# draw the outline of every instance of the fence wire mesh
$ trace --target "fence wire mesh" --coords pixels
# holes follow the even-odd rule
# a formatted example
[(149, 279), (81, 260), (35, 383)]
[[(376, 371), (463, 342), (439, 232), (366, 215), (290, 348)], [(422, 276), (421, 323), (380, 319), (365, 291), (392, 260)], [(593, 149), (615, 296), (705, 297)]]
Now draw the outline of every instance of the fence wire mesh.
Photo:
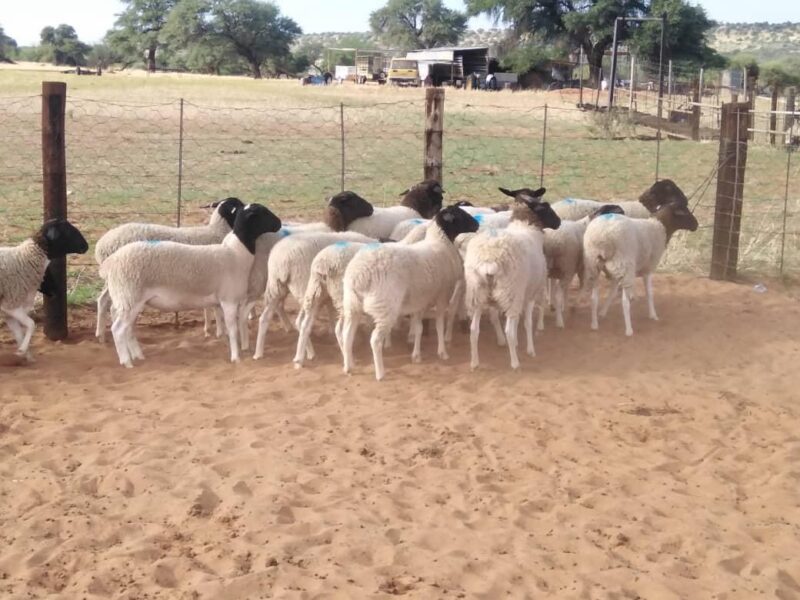
[[(131, 221), (195, 225), (209, 218), (202, 206), (215, 199), (232, 195), (271, 206), (281, 217), (314, 219), (319, 213), (327, 196), (350, 188), (379, 206), (396, 204), (399, 193), (422, 177), (424, 158), (424, 98), (386, 102), (287, 107), (205, 105), (176, 99), (153, 104), (140, 104), (69, 97), (66, 108), (67, 170), (69, 214), (92, 242), (112, 226)], [(496, 187), (548, 187), (547, 198), (635, 199), (658, 178), (673, 178), (689, 195), (701, 227), (697, 232), (676, 234), (662, 263), (664, 269), (707, 273), (711, 258), (719, 148), (717, 139), (698, 143), (664, 131), (660, 143), (650, 123), (639, 123), (615, 112), (578, 110), (578, 89), (553, 91), (554, 105), (534, 105), (497, 96), (498, 102), (473, 102), (469, 93), (449, 92), (444, 111), (443, 179), (449, 202), (462, 199), (489, 206), (507, 201)], [(792, 132), (773, 146), (753, 139), (748, 150), (739, 253), (739, 271), (775, 275), (800, 273), (800, 161), (790, 155)], [(0, 97), (0, 141), (13, 151), (0, 153), (0, 244), (10, 244), (25, 238), (42, 221), (41, 96)], [(98, 290), (96, 267), (91, 253), (70, 261), (72, 301), (88, 300)], [(658, 91), (636, 90), (635, 102), (655, 114)], [(755, 130), (766, 115), (754, 114), (750, 127)], [(603, 95), (586, 87), (585, 100)], [(644, 78), (649, 65), (640, 65)]]

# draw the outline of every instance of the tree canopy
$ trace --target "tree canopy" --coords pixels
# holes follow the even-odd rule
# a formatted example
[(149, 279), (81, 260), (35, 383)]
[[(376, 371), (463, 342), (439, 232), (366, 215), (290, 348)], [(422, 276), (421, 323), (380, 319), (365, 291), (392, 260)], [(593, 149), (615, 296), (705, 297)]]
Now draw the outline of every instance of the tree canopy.
[(445, 7), (441, 0), (389, 0), (385, 6), (371, 13), (370, 18), (370, 26), (373, 32), (379, 35), (386, 44), (404, 49), (417, 49), (455, 44), (466, 29), (467, 16), (461, 12)]
[[(709, 68), (721, 67), (725, 66), (725, 59), (706, 43), (706, 33), (716, 25), (707, 15), (703, 6), (689, 4), (684, 0), (653, 0), (649, 8), (649, 13), (654, 16), (667, 15), (667, 26), (665, 34), (664, 60), (670, 59)], [(641, 24), (636, 30), (631, 44), (637, 56), (655, 62), (659, 61), (661, 27), (659, 22), (647, 22)]]
[(268, 61), (279, 61), (291, 55), (290, 46), (302, 32), (299, 26), (291, 19), (282, 15), (276, 5), (255, 0), (181, 0), (171, 12), (165, 30), (166, 38), (177, 44), (194, 50), (198, 47), (225, 49), (236, 54), (248, 64), (254, 78), (262, 78), (261, 68)]
[(66, 24), (61, 24), (56, 27), (48, 26), (42, 29), (40, 36), (42, 55), (42, 60), (47, 60), (57, 65), (67, 65), (78, 66), (86, 64), (86, 56), (92, 47), (80, 41), (74, 28)]
[(119, 15), (114, 28), (107, 35), (108, 43), (117, 54), (125, 58), (129, 65), (137, 62), (146, 54), (148, 71), (152, 72), (156, 70), (156, 54), (159, 47), (162, 43), (161, 34), (170, 13), (176, 4), (177, 0), (121, 0), (126, 6), (124, 11)]
[[(634, 18), (646, 16), (658, 16), (665, 10), (668, 16), (667, 41), (664, 59), (695, 59), (701, 62), (717, 60), (717, 56), (705, 43), (705, 34), (713, 25), (702, 8), (691, 6), (684, 0), (465, 0), (469, 15), (486, 14), (500, 21), (510, 24), (521, 42), (525, 43), (534, 35), (544, 41), (583, 49), (594, 78), (600, 71), (604, 55), (612, 46), (614, 24), (617, 17)], [(620, 33), (620, 38), (633, 46), (648, 58), (657, 60), (660, 43), (660, 25), (656, 22), (641, 24), (628, 21)]]
[(5, 34), (2, 26), (0, 26), (0, 62), (11, 62), (13, 56), (16, 52), (17, 48), (17, 44), (15, 40)]

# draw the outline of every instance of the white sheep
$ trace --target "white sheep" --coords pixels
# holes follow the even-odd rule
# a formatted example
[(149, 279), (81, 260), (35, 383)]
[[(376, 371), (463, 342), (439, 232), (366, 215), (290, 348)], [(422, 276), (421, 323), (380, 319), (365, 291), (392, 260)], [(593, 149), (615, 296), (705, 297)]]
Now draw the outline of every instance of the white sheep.
[[(115, 227), (104, 234), (95, 244), (95, 258), (98, 265), (102, 265), (105, 260), (120, 248), (130, 243), (140, 241), (172, 241), (185, 244), (200, 245), (219, 244), (232, 229), (236, 214), (244, 205), (238, 198), (227, 198), (209, 205), (214, 208), (207, 225), (184, 227), (175, 227), (156, 224), (138, 223), (128, 223)], [(96, 336), (101, 342), (105, 340), (105, 316), (111, 305), (107, 288), (103, 288), (97, 300), (97, 313)], [(206, 318), (205, 329), (208, 335), (208, 318)], [(217, 335), (222, 334), (218, 327)]]
[(71, 253), (84, 254), (88, 249), (88, 245), (82, 234), (70, 223), (65, 219), (52, 219), (44, 223), (35, 235), (14, 247), (0, 247), (0, 311), (17, 344), (17, 354), (32, 360), (29, 348), (35, 325), (29, 314), (33, 308), (36, 292), (40, 287), (51, 288), (52, 280), (45, 277), (50, 260), (63, 257)]
[(254, 257), (256, 239), (265, 232), (278, 230), (281, 224), (279, 219), (264, 206), (251, 204), (238, 211), (232, 232), (225, 237), (221, 244), (205, 245), (190, 245), (169, 241), (135, 242), (122, 247), (106, 259), (100, 267), (100, 275), (105, 281), (115, 309), (112, 332), (120, 364), (132, 368), (132, 359), (142, 359), (143, 355), (133, 330), (137, 316), (146, 305), (160, 310), (169, 312), (221, 305), (228, 333), (232, 362), (239, 362), (237, 322), (240, 307), (246, 298), (248, 280)]
[(456, 284), (462, 275), (462, 261), (452, 241), (461, 233), (476, 231), (478, 226), (476, 220), (458, 207), (447, 207), (439, 212), (428, 226), (425, 240), (411, 244), (369, 244), (360, 250), (350, 262), (345, 271), (343, 304), (344, 318), (342, 341), (345, 373), (350, 373), (353, 365), (353, 343), (358, 323), (365, 314), (375, 323), (371, 338), (376, 380), (384, 379), (383, 350), (385, 340), (399, 317), (403, 315), (410, 315), (415, 336), (412, 360), (417, 363), (421, 360), (420, 347), (422, 328), (422, 315), (431, 308), (436, 309), (437, 351), (440, 358), (448, 359), (445, 343), (445, 314)]
[(649, 218), (654, 210), (659, 206), (675, 201), (687, 201), (686, 196), (672, 180), (667, 179), (658, 181), (641, 194), (638, 201), (611, 200), (607, 203), (590, 200), (567, 198), (552, 205), (555, 212), (563, 219), (576, 221), (590, 215), (601, 208), (605, 204), (614, 204), (620, 207), (624, 214), (632, 218)]
[[(340, 241), (361, 242), (376, 242), (376, 240), (355, 232), (323, 232), (293, 235), (286, 237), (273, 247), (268, 259), (266, 288), (264, 294), (264, 306), (260, 318), (254, 359), (263, 358), (267, 329), (273, 313), (282, 311), (287, 296), (291, 294), (298, 303), (302, 302), (309, 280), (312, 261), (319, 251), (328, 246)], [(298, 329), (303, 316), (302, 309), (297, 318), (296, 325)], [(309, 358), (313, 357), (313, 346), (309, 343), (308, 348)]]
[(634, 219), (623, 215), (611, 213), (597, 217), (590, 222), (584, 235), (585, 286), (591, 290), (591, 329), (598, 329), (598, 308), (599, 300), (598, 277), (603, 271), (612, 283), (600, 315), (604, 317), (618, 290), (622, 289), (622, 305), (626, 336), (633, 335), (630, 314), (630, 301), (632, 296), (635, 277), (643, 277), (648, 304), (649, 318), (658, 320), (654, 305), (652, 276), (673, 233), (679, 230), (696, 231), (698, 224), (685, 201), (677, 199), (660, 206), (649, 219)]
[(443, 191), (439, 182), (428, 180), (420, 183), (402, 193), (401, 205), (387, 208), (374, 207), (368, 202), (353, 192), (347, 191), (337, 194), (330, 199), (326, 211), (324, 221), (333, 231), (354, 231), (368, 236), (374, 239), (388, 239), (400, 221), (417, 218), (430, 218), (442, 208)]
[[(544, 234), (544, 251), (547, 263), (548, 273), (548, 289), (554, 292), (554, 304), (556, 315), (556, 327), (564, 328), (564, 317), (565, 309), (568, 305), (569, 288), (576, 273), (583, 281), (583, 237), (590, 220), (603, 214), (612, 213), (622, 213), (622, 209), (615, 204), (603, 205), (594, 213), (577, 221), (562, 219), (559, 229), (545, 229)], [(543, 329), (544, 303), (539, 308), (539, 324), (538, 329)]]
[[(388, 238), (389, 240), (398, 241), (402, 240), (413, 231), (418, 232), (414, 235), (419, 235), (419, 232), (423, 232), (430, 221), (429, 219), (415, 218), (400, 221), (394, 228)], [(424, 233), (421, 234), (420, 239), (424, 238)]]
[(547, 271), (543, 249), (544, 237), (542, 231), (545, 227), (557, 229), (561, 221), (547, 202), (541, 202), (539, 198), (521, 194), (517, 198), (511, 223), (503, 230), (492, 229), (482, 232), (469, 242), (464, 262), (467, 309), (472, 318), (470, 339), (471, 349), (471, 369), (479, 367), (478, 344), (481, 314), (484, 309), (494, 305), (506, 318), (505, 337), (509, 350), (512, 370), (520, 367), (517, 352), (517, 333), (519, 317), (524, 314), (528, 355), (535, 356), (533, 340), (533, 311), (536, 299), (542, 295), (546, 281)]

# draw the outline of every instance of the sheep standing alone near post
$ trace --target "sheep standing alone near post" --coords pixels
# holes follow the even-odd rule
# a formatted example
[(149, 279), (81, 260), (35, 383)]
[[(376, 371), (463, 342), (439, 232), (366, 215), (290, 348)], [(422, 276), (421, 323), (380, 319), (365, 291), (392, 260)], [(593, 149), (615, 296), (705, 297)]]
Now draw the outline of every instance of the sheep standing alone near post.
[(36, 292), (40, 287), (46, 292), (53, 291), (53, 280), (45, 277), (47, 267), (50, 261), (73, 253), (82, 254), (88, 250), (88, 244), (78, 229), (65, 219), (52, 219), (44, 223), (35, 235), (16, 246), (0, 248), (0, 311), (18, 346), (17, 354), (32, 360), (29, 348), (35, 325), (29, 314), (33, 308)]
[(699, 224), (690, 211), (685, 197), (682, 193), (658, 208), (650, 219), (634, 219), (618, 214), (605, 214), (591, 221), (584, 235), (585, 284), (591, 291), (591, 329), (598, 329), (598, 308), (599, 300), (598, 277), (603, 271), (612, 283), (600, 315), (605, 316), (617, 292), (622, 290), (622, 305), (626, 336), (634, 334), (631, 325), (630, 309), (635, 277), (642, 277), (644, 281), (650, 319), (658, 320), (654, 305), (652, 275), (656, 269), (671, 237), (678, 230), (696, 231)]
[(519, 317), (524, 314), (528, 355), (535, 356), (533, 340), (533, 312), (536, 299), (542, 297), (547, 277), (547, 271), (543, 248), (544, 241), (543, 228), (557, 229), (560, 225), (560, 220), (548, 203), (540, 201), (540, 196), (532, 197), (526, 194), (518, 194), (511, 223), (505, 230), (487, 230), (474, 237), (468, 245), (464, 263), (467, 309), (472, 318), (470, 341), (471, 345), (471, 369), (479, 367), (478, 342), (482, 310), (494, 305), (506, 316), (506, 341), (509, 351), (512, 369), (520, 368), (517, 353), (517, 333)]
[(112, 332), (120, 364), (132, 368), (132, 359), (142, 359), (143, 355), (133, 332), (135, 320), (145, 305), (167, 312), (221, 306), (227, 326), (232, 363), (239, 360), (238, 330), (237, 325), (240, 308), (246, 299), (250, 272), (254, 258), (256, 239), (264, 233), (278, 231), (281, 225), (280, 219), (266, 208), (257, 204), (251, 204), (238, 211), (232, 232), (225, 237), (221, 244), (205, 245), (189, 245), (168, 241), (134, 242), (123, 247), (106, 259), (100, 267), (100, 274), (106, 282), (115, 309), (116, 317), (112, 326)]

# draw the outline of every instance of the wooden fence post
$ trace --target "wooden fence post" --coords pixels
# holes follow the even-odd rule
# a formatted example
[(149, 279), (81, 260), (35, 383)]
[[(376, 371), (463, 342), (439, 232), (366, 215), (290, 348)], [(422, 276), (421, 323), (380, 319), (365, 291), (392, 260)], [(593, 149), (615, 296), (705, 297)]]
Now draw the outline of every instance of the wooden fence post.
[(700, 93), (700, 80), (695, 80), (693, 87), (693, 100), (691, 122), (691, 134), (694, 141), (700, 141), (700, 124), (702, 107), (700, 105), (702, 97)]
[[(45, 221), (55, 218), (67, 218), (66, 162), (65, 157), (65, 120), (66, 82), (42, 82), (42, 159), (43, 181), (43, 216)], [(51, 260), (48, 269), (58, 287), (53, 296), (44, 298), (44, 308), (45, 312), (44, 331), (47, 338), (54, 341), (65, 339), (68, 335), (66, 258)]]
[(442, 184), (443, 144), (444, 100), (444, 88), (427, 88), (425, 102), (426, 119), (425, 124), (424, 155), (424, 180), (433, 179)]
[(750, 102), (722, 104), (719, 154), (718, 161), (717, 186), (710, 277), (717, 280), (733, 280), (737, 272), (737, 268), (744, 182), (747, 157), (748, 128), (750, 121)]

